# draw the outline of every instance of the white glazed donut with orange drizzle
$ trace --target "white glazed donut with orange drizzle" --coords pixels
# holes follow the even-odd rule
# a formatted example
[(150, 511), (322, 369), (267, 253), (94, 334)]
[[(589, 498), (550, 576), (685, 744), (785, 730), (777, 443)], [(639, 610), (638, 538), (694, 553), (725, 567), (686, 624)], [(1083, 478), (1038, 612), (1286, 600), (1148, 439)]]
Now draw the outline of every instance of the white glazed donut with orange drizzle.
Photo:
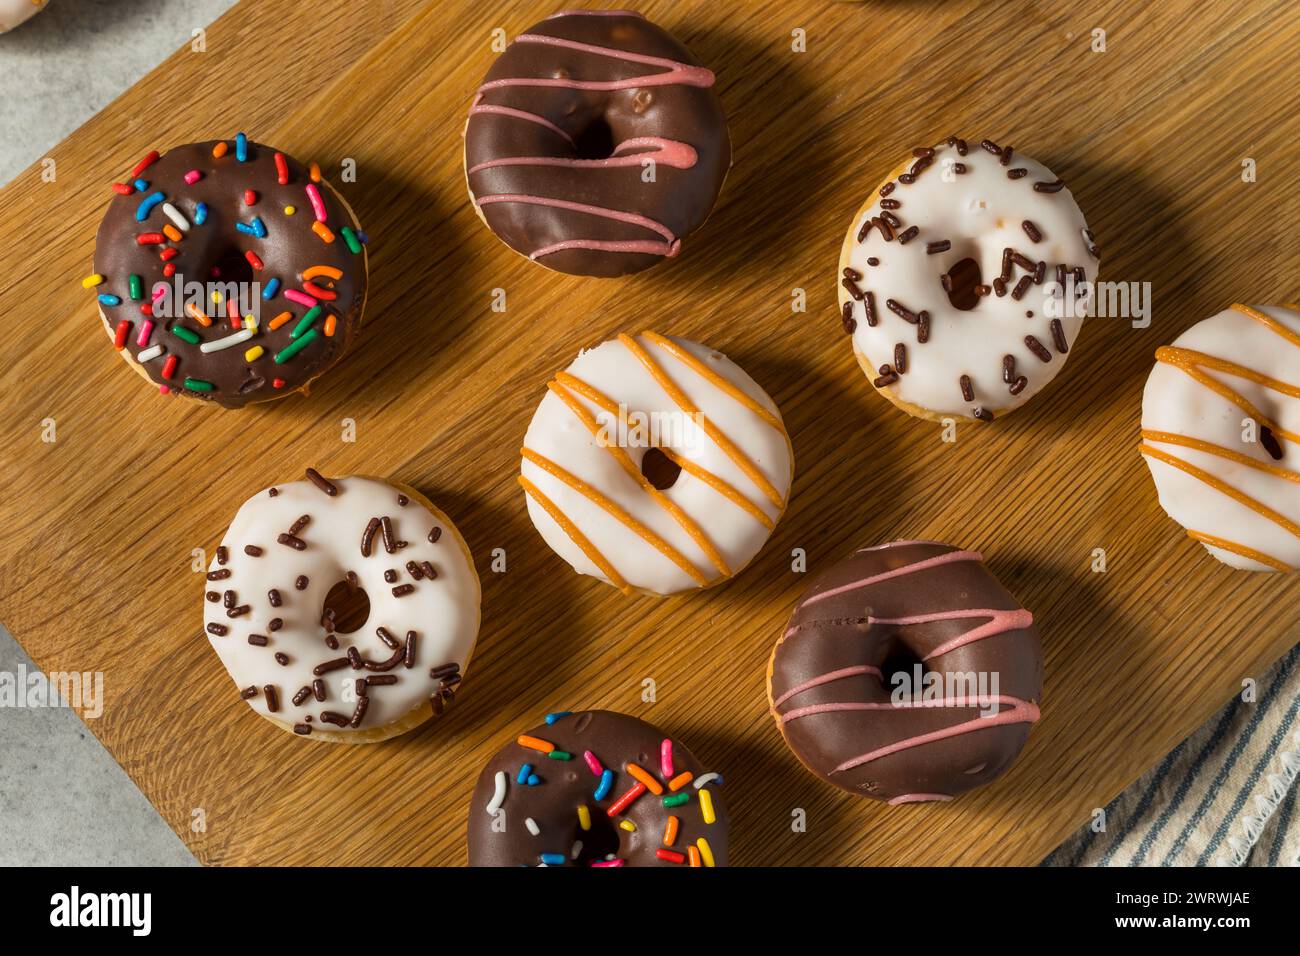
[(698, 343), (648, 332), (621, 336), (584, 352), (552, 381), (525, 435), (520, 478), (531, 520), (551, 547), (579, 573), (599, 578), (625, 591), (664, 595), (717, 584), (733, 576), (759, 552), (785, 510), (793, 474), (793, 452), (776, 404), (744, 371), (720, 353)]
[(1152, 473), (1162, 507), (1216, 558), (1237, 569), (1284, 571), (1300, 569), (1300, 305), (1246, 307), (1238, 304), (1196, 324), (1168, 346), (1160, 348), (1144, 392), (1141, 451)]

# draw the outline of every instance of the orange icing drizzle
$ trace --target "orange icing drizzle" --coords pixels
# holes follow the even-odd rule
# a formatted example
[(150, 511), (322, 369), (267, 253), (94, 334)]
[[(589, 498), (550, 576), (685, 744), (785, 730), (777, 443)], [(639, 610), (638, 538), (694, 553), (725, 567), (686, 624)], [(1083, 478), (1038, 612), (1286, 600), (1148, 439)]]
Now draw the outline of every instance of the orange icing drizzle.
[[(748, 457), (699, 410), (636, 340), (625, 334), (620, 334), (619, 339), (643, 365), (655, 380), (684, 413), (697, 418), (703, 430), (764, 494), (779, 509), (784, 509), (784, 501), (781, 495)], [(727, 382), (729, 389), (728, 393), (734, 398), (742, 394)], [(705, 375), (714, 384), (725, 381), (715, 376)], [(642, 333), (650, 337), (654, 333)]]
[[(666, 448), (660, 447), (662, 453), (689, 474), (701, 480), (753, 516), (771, 531), (776, 524), (758, 506), (754, 504), (732, 485), (706, 469)], [(627, 417), (616, 403), (598, 390), (567, 372), (561, 372), (556, 375), (556, 380), (569, 389), (581, 395), (608, 413), (619, 417), (625, 425)]]
[[(703, 551), (724, 577), (729, 577), (731, 573), (726, 561), (704, 534), (702, 530), (678, 505), (653, 486), (622, 448), (603, 441), (599, 442), (615, 459), (629, 476), (641, 486), (643, 490), (671, 515)], [(575, 415), (599, 441), (602, 430), (600, 425), (586, 408), (560, 384), (558, 375), (557, 380), (548, 383), (548, 389), (565, 403)], [(568, 379), (574, 379), (567, 373), (560, 373)]]
[(1295, 536), (1300, 538), (1300, 525), (1239, 490), (1227, 484), (1217, 477), (1175, 456), (1153, 446), (1143, 444), (1139, 450), (1144, 454), (1166, 463), (1198, 479), (1218, 491), (1277, 524)]
[(1285, 480), (1300, 483), (1300, 472), (1295, 471), (1253, 458), (1240, 452), (1220, 446), (1204, 440), (1174, 433), (1143, 429), (1140, 434), (1144, 440), (1164, 444), (1171, 444), (1189, 448), (1232, 461), (1241, 465), (1274, 475)]
[[(1293, 442), (1300, 442), (1300, 436), (1279, 427), (1236, 390), (1207, 374), (1204, 368), (1243, 378), (1290, 397), (1300, 398), (1300, 388), (1234, 363), (1193, 350), (1168, 346), (1157, 350), (1156, 359), (1178, 368), (1202, 385), (1218, 394), (1279, 436)], [(1300, 525), (1211, 474), (1167, 452), (1144, 443), (1139, 451), (1188, 474), (1280, 526), (1300, 538)], [(1186, 447), (1235, 462), (1292, 482), (1300, 482), (1300, 473), (1263, 462), (1241, 453), (1197, 438), (1144, 429), (1141, 436), (1145, 440)], [(1240, 543), (1189, 529), (1187, 535), (1196, 540), (1283, 571), (1293, 570), (1282, 561)], [(1291, 344), (1300, 347), (1300, 335), (1264, 312), (1236, 302), (1230, 308), (1262, 324)], [(1285, 307), (1300, 312), (1300, 307), (1288, 303)]]
[(530, 481), (521, 474), (517, 480), (528, 495), (534, 499), (602, 572), (608, 580), (625, 593), (631, 593), (632, 589), (590, 541), (563, 512)]
[(1192, 539), (1230, 552), (1249, 559), (1253, 560), (1282, 572), (1287, 572), (1293, 570), (1290, 566), (1279, 560), (1247, 546), (1198, 531), (1188, 530), (1187, 534)]
[(683, 554), (615, 502), (593, 487), (543, 455), (525, 447), (520, 450), (523, 457), (588, 499), (638, 534), (703, 586), (708, 584), (708, 579), (697, 570)]

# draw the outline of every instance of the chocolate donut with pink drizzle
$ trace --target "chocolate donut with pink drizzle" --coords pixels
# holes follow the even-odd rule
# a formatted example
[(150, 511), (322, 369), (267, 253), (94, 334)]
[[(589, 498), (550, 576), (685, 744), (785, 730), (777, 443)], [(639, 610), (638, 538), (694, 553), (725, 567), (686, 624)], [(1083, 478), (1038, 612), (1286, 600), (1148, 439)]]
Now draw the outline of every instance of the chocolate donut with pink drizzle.
[(984, 565), (978, 553), (927, 541), (900, 541), (858, 551), (817, 576), (797, 606), (769, 664), (769, 700), (780, 731), (798, 758), (817, 776), (847, 791), (895, 804), (944, 801), (999, 777), (1018, 756), (1039, 713), (1043, 671), (1041, 645), (1031, 616)]
[(514, 250), (551, 269), (572, 274), (610, 277), (638, 272), (679, 253), (682, 240), (709, 216), (730, 165), (730, 141), (713, 74), (668, 33), (633, 11), (558, 12), (522, 34), (502, 53), (477, 91), (465, 130), (465, 168), (472, 201), (489, 228)]

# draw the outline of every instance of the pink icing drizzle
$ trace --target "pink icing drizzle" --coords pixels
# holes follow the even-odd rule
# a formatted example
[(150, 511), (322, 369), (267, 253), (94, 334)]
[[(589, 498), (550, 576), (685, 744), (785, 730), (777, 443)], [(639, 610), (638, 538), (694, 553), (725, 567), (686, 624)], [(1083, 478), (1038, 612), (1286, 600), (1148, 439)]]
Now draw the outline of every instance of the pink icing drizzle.
[(804, 602), (806, 606), (828, 599), (837, 595), (885, 581), (941, 566), (962, 561), (983, 561), (981, 554), (971, 551), (954, 551), (926, 559), (822, 592), (809, 598)]
[(843, 668), (823, 674), (792, 687), (773, 702), (773, 708), (778, 707), (787, 700), (807, 690), (851, 676), (866, 675), (872, 675), (878, 678), (882, 677), (881, 671), (877, 667), (870, 665), (859, 665)]
[(1041, 716), (1038, 707), (1030, 702), (1007, 697), (1007, 701), (1015, 701), (1010, 710), (1004, 711), (992, 717), (977, 717), (965, 722), (893, 743), (841, 763), (833, 772), (841, 772), (897, 752), (928, 743), (991, 727), (1024, 722), (1033, 723)]
[(680, 84), (699, 87), (712, 87), (716, 78), (710, 70), (666, 58), (644, 55), (557, 37), (524, 33), (515, 39), (517, 43), (532, 43), (563, 48), (650, 66), (664, 67), (665, 72), (649, 74), (611, 81), (586, 81), (563, 77), (526, 77), (504, 78), (487, 82), (478, 89), (480, 93), (502, 88), (517, 86), (569, 89), (591, 91), (612, 91), (642, 87)]
[(887, 801), (887, 805), (897, 805), (917, 803), (950, 801), (953, 797), (947, 794), (931, 793), (918, 793), (916, 794), (905, 794), (894, 797)]
[[(600, 169), (639, 166), (648, 159), (672, 168), (687, 169), (694, 166), (698, 158), (696, 150), (687, 143), (657, 137), (635, 137), (619, 144), (611, 157), (602, 159), (586, 159), (538, 156), (506, 157), (482, 162), (469, 169), (469, 175), (484, 169), (508, 166), (545, 166)], [(627, 155), (618, 155), (625, 150), (645, 147), (648, 151)]]
[(975, 618), (989, 618), (985, 623), (967, 631), (926, 654), (922, 662), (950, 652), (970, 643), (1010, 631), (1030, 627), (1033, 622), (1032, 614), (1026, 609), (1003, 610), (985, 609), (973, 609), (939, 612), (891, 619), (883, 618), (869, 618), (871, 624), (907, 626), (946, 620), (959, 620)]
[[(563, 138), (573, 147), (574, 142), (568, 133), (545, 117), (523, 110), (505, 106), (499, 106), (487, 104), (483, 105), (476, 104), (470, 110), (470, 116), (484, 114), (499, 115), (535, 123), (544, 127), (554, 132)], [(473, 169), (483, 168), (483, 163)]]

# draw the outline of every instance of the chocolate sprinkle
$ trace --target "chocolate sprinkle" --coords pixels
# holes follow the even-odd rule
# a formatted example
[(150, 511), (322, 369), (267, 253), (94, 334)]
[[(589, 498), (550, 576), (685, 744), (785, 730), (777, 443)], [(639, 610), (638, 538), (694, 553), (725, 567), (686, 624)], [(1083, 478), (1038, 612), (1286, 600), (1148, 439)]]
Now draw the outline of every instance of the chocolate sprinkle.
[(292, 534), (286, 533), (281, 533), (277, 538), (278, 543), (288, 546), (300, 551), (305, 550), (307, 546), (305, 541)]
[(300, 735), (310, 735), (312, 731), (311, 725), (307, 723), (296, 723), (293, 728), (293, 733)]
[(269, 638), (264, 635), (256, 634), (250, 634), (247, 639), (249, 644), (253, 646), (267, 646), (269, 643)]
[(845, 332), (851, 335), (856, 331), (857, 322), (853, 317), (853, 305), (852, 301), (847, 301), (842, 305), (841, 323)]
[(287, 666), (290, 661), (288, 655), (282, 652), (277, 652), (274, 656), (277, 663), (283, 666)]
[(206, 575), (206, 579), (210, 581), (222, 580), (230, 577), (232, 573), (230, 569), (224, 568), (209, 572)]
[(915, 237), (919, 234), (919, 228), (914, 225), (908, 228), (898, 235), (898, 240), (900, 244), (905, 244)]
[(211, 622), (206, 625), (206, 630), (210, 633), (217, 636), (224, 636), (229, 633), (229, 628), (217, 622)]
[(365, 715), (368, 705), (368, 697), (364, 696), (358, 696), (355, 710), (350, 721), (351, 726), (355, 728), (359, 727)]
[(279, 702), (278, 693), (274, 685), (267, 684), (262, 688), (266, 698), (268, 711), (273, 713), (279, 711)]
[(1025, 219), (1022, 223), (1022, 227), (1028, 237), (1036, 243), (1042, 240), (1042, 233), (1032, 221)]
[(337, 486), (323, 476), (313, 468), (306, 468), (306, 477), (319, 489), (329, 496), (334, 496), (338, 494), (338, 490)]
[(257, 696), (258, 690), (256, 686), (250, 686), (243, 689), (240, 694), (241, 699), (247, 700)]
[(218, 565), (223, 565), (227, 563), (228, 557), (228, 550), (224, 545), (218, 547), (216, 551), (216, 557)]
[(1047, 348), (1034, 336), (1029, 335), (1024, 338), (1024, 343), (1035, 356), (1045, 363), (1050, 362), (1052, 357)]
[(336, 712), (330, 711), (323, 711), (320, 715), (320, 721), (341, 727), (349, 726), (350, 718)]
[(408, 505), (410, 500), (408, 496), (400, 492), (397, 497), (397, 502), (399, 506), (404, 507)]
[(1003, 369), (1003, 379), (1005, 383), (1010, 384), (1014, 382), (1015, 378), (1015, 361), (1014, 356), (1009, 354), (1004, 355), (1002, 367)]
[(974, 396), (973, 388), (971, 380), (968, 375), (963, 374), (959, 379), (959, 384), (962, 396), (965, 401), (969, 402), (973, 400)]
[(364, 678), (365, 683), (369, 686), (373, 686), (392, 685), (398, 683), (398, 676), (389, 674), (383, 674), (379, 675), (370, 675)]
[(311, 690), (316, 701), (323, 702), (326, 698), (326, 686), (324, 681), (317, 677), (312, 683)]
[(305, 590), (308, 585), (309, 581), (308, 577), (304, 575), (300, 575), (295, 581), (295, 589), (300, 590)]
[(304, 514), (297, 519), (289, 529), (289, 534), (296, 535), (308, 525), (311, 520), (310, 515)]
[(218, 602), (222, 599), (221, 593), (216, 591), (208, 591), (205, 595), (206, 600), (213, 603)]
[(349, 662), (347, 657), (343, 657), (330, 660), (317, 665), (313, 669), (313, 674), (319, 677), (329, 672), (349, 666)]
[(978, 420), (986, 422), (993, 421), (994, 415), (982, 407), (978, 406), (972, 410), (973, 416)]
[(875, 327), (878, 322), (878, 317), (875, 306), (874, 292), (868, 291), (865, 296), (864, 301), (865, 318), (869, 327)]
[(398, 572), (395, 570), (390, 568), (385, 570), (383, 576), (385, 581), (390, 584), (396, 582), (398, 578)]
[(1047, 193), (1055, 193), (1060, 191), (1064, 186), (1063, 181), (1059, 179), (1051, 182), (1034, 182), (1033, 189), (1038, 192)]
[(906, 348), (903, 343), (896, 343), (894, 350), (894, 366), (899, 375), (905, 374), (907, 370), (907, 363)]
[(1064, 354), (1068, 352), (1068, 343), (1066, 339), (1062, 323), (1058, 318), (1051, 321), (1050, 327), (1054, 345), (1059, 353)]
[(400, 641), (385, 628), (381, 626), (375, 631), (380, 638), (390, 649), (394, 649), (400, 646)]
[(310, 686), (304, 685), (295, 693), (291, 699), (293, 704), (297, 706), (301, 705), (311, 694), (311, 690)]
[(929, 243), (926, 245), (926, 252), (931, 255), (947, 251), (951, 248), (951, 242), (947, 239)]
[(413, 668), (415, 658), (417, 634), (413, 630), (407, 632), (403, 650), (403, 660), (404, 666), (408, 669)]
[(1019, 395), (1027, 385), (1027, 378), (1021, 374), (1011, 385), (1009, 391), (1011, 395)]
[(383, 543), (386, 551), (391, 554), (396, 550), (392, 524), (390, 519), (387, 515), (380, 517), (381, 534)]
[(414, 584), (406, 583), (392, 588), (392, 593), (394, 597), (401, 597), (413, 592), (415, 589)]
[(271, 606), (277, 608), (281, 606), (283, 602), (280, 593), (277, 589), (272, 588), (268, 592), (268, 600)]
[(1008, 178), (1015, 180), (1022, 178), (1028, 174), (1028, 169), (1024, 168), (1015, 168), (1007, 170), (1007, 174)]
[(434, 526), (430, 531), (428, 537), (428, 541), (431, 543), (437, 543), (442, 533), (441, 527)]

